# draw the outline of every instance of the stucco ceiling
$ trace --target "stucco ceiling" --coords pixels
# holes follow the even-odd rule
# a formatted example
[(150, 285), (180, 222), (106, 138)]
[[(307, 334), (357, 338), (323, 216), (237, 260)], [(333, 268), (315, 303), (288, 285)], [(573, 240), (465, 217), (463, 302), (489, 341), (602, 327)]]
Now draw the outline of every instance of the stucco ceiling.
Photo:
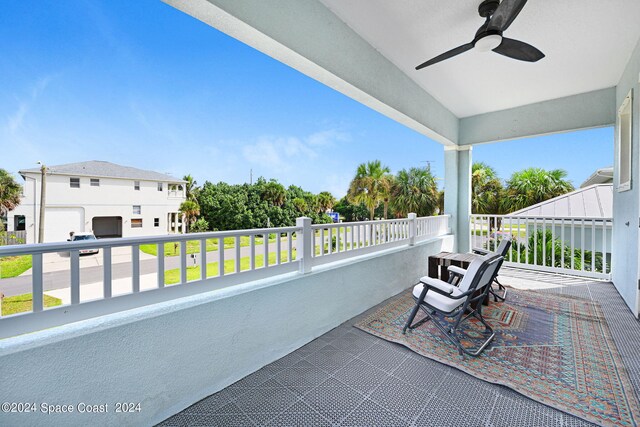
[(482, 53), (472, 50), (459, 56), (419, 71), (413, 69), (416, 65), (450, 49), (471, 41), (477, 29), (484, 22), (476, 11), (481, 0), (319, 0), (344, 22), (458, 117), (465, 117), (591, 91), (616, 85), (640, 36), (640, 0), (530, 0), (509, 29), (505, 32), (505, 36), (533, 44), (547, 56), (536, 64), (513, 60), (492, 52)]

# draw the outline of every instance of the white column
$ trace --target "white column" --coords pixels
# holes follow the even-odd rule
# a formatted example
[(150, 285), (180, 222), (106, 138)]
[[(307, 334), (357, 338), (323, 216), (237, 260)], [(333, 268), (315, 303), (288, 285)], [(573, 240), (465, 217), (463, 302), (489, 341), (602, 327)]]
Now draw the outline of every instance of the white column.
[(469, 224), (471, 212), (471, 169), (472, 163), (471, 146), (462, 146), (458, 147), (446, 147), (444, 152), (445, 160), (445, 213), (451, 215), (450, 226), (455, 238), (454, 250), (458, 252), (466, 252), (470, 251), (470, 234)]

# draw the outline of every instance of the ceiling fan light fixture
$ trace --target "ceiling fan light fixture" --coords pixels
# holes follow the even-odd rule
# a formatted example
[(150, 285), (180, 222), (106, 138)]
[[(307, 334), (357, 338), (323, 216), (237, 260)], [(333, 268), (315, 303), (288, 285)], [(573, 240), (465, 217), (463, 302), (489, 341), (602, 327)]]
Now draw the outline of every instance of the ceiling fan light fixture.
[(492, 50), (498, 47), (502, 42), (502, 36), (498, 34), (493, 34), (485, 36), (479, 39), (475, 42), (474, 47), (477, 51), (483, 52), (487, 52)]

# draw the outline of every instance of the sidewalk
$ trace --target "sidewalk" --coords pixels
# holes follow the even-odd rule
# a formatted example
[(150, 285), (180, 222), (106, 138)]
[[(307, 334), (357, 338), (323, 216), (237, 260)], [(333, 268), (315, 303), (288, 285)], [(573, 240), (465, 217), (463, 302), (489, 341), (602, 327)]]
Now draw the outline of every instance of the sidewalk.
[[(103, 282), (96, 282), (80, 286), (80, 302), (103, 299)], [(131, 278), (120, 278), (112, 281), (112, 296), (132, 293), (132, 282)], [(140, 290), (142, 291), (157, 288), (157, 273), (140, 275)], [(70, 287), (46, 291), (45, 294), (62, 300), (62, 304), (71, 304)]]
[[(70, 257), (68, 252), (60, 252), (56, 253), (47, 253), (43, 255), (44, 271), (48, 273), (53, 272), (69, 270), (70, 264)], [(112, 248), (112, 264), (125, 263), (131, 263), (131, 247), (116, 247)], [(98, 254), (84, 255), (80, 257), (80, 268), (97, 267), (103, 265), (103, 255), (101, 250)], [(140, 260), (155, 259), (155, 256), (140, 251)], [(32, 276), (32, 268), (19, 275), (22, 276)]]

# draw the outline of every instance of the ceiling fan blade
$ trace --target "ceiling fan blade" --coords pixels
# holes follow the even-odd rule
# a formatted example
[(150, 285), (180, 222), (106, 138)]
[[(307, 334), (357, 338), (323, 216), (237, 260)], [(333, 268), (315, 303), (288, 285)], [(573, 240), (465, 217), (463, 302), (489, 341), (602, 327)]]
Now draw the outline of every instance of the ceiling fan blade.
[(469, 43), (455, 48), (435, 57), (417, 66), (415, 70), (419, 70), (426, 67), (437, 63), (455, 56), (465, 52), (473, 48), (473, 43)]
[(493, 31), (504, 31), (508, 28), (518, 15), (528, 0), (502, 0), (502, 1), (491, 17), (489, 24), (487, 29)]
[(503, 37), (501, 44), (492, 51), (514, 59), (530, 62), (535, 62), (545, 57), (545, 55), (538, 49), (526, 43), (516, 40)]

